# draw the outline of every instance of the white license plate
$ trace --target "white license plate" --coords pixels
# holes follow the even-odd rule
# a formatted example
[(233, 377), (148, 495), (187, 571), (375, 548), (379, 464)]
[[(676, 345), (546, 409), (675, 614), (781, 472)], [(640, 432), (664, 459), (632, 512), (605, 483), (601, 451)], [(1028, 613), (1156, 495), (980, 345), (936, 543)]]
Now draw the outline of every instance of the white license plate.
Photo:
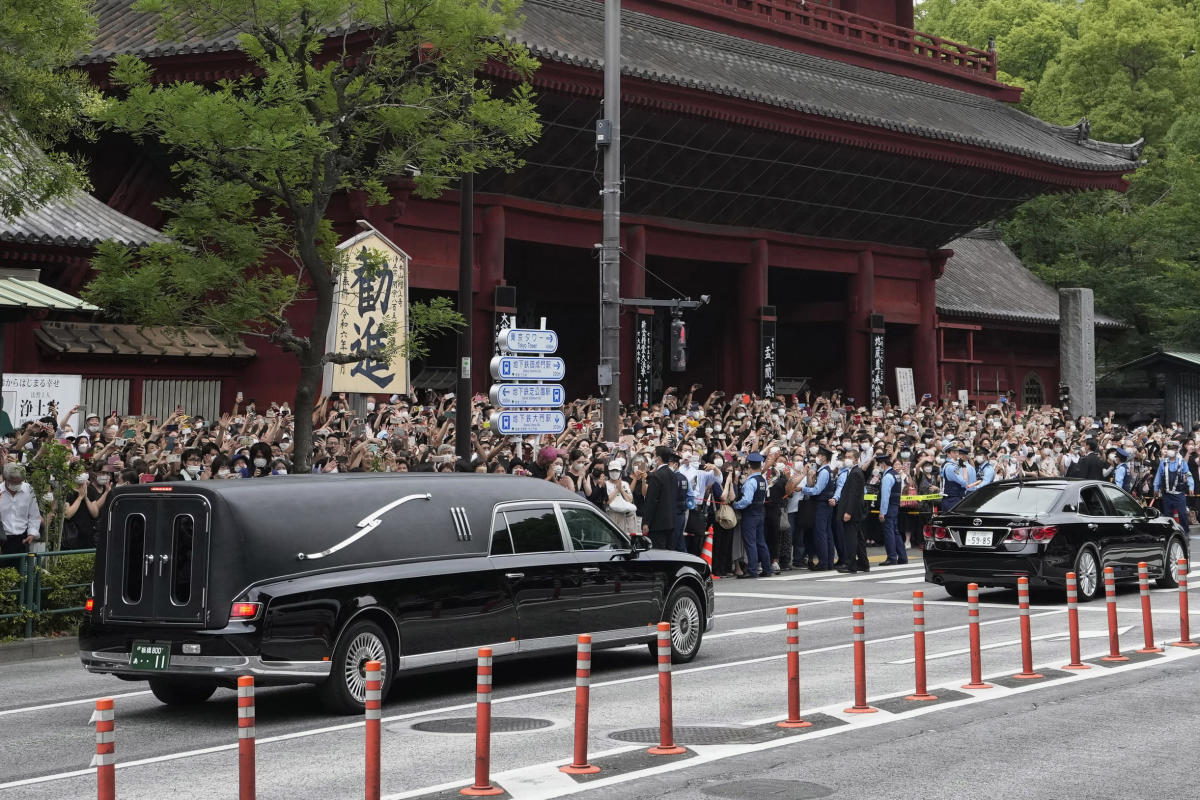
[(970, 546), (976, 546), (991, 547), (993, 536), (991, 531), (966, 531), (965, 545)]

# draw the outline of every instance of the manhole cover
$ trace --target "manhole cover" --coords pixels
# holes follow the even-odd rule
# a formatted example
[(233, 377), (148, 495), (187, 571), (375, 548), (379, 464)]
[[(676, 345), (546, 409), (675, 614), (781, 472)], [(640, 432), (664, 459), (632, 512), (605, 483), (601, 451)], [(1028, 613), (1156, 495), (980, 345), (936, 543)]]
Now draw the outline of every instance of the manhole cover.
[(767, 779), (753, 779), (731, 783), (725, 783), (702, 789), (704, 795), (732, 800), (744, 800), (748, 798), (787, 798), (787, 800), (813, 800), (830, 796), (834, 792), (832, 788), (818, 784), (805, 782)]
[[(428, 720), (412, 724), (412, 729), (424, 732), (437, 733), (462, 734), (476, 733), (476, 717), (461, 717), (459, 718), (445, 718)], [(550, 720), (535, 718), (507, 717), (493, 717), (491, 723), (492, 733), (505, 733), (522, 732), (551, 727), (554, 723)]]
[[(676, 726), (674, 730), (675, 743), (685, 745), (728, 744), (744, 743), (763, 739), (762, 732), (751, 728), (745, 728), (710, 726)], [(659, 743), (660, 730), (656, 727), (623, 730), (609, 734), (609, 738), (627, 742), (651, 744)]]

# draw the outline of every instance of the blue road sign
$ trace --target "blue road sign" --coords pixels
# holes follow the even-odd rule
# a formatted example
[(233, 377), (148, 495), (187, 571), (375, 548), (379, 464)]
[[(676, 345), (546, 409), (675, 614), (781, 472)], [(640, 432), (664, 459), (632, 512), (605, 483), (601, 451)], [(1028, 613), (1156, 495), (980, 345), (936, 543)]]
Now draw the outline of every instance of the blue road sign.
[(489, 364), (492, 378), (496, 380), (536, 380), (559, 381), (565, 377), (565, 363), (561, 357), (549, 357), (543, 358), (515, 356), (494, 356)]
[(490, 388), (489, 398), (492, 405), (507, 408), (536, 407), (542, 408), (561, 407), (565, 402), (565, 389), (559, 384), (495, 384)]
[(566, 428), (566, 418), (563, 411), (506, 411), (494, 412), (490, 418), (490, 429), (501, 435), (552, 434), (561, 434)]
[(497, 344), (505, 351), (516, 353), (538, 353), (547, 354), (556, 352), (558, 345), (558, 336), (556, 332), (551, 330), (527, 329), (514, 329), (501, 330), (497, 336)]

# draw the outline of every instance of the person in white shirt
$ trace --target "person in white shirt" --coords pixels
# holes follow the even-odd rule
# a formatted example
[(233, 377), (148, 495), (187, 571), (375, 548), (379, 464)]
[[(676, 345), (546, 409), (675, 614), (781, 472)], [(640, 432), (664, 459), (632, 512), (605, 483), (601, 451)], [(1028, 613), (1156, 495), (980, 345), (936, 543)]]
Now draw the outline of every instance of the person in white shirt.
[(21, 554), (26, 552), (29, 544), (40, 536), (41, 515), (33, 489), (25, 480), (25, 469), (18, 464), (8, 463), (3, 470), (4, 485), (0, 492), (0, 522), (3, 526), (4, 534), (2, 549), (3, 554)]

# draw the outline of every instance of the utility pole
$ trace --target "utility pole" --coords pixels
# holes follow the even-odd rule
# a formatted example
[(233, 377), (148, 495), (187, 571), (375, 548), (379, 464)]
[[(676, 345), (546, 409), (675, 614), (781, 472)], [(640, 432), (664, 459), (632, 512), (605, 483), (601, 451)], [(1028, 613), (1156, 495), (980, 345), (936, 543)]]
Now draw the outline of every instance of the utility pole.
[(602, 400), (603, 437), (608, 441), (616, 441), (619, 435), (620, 387), (620, 207), (621, 185), (620, 124), (621, 41), (620, 0), (605, 0), (605, 49), (603, 118), (597, 121), (596, 146), (604, 149), (602, 203), (603, 240), (600, 249), (600, 355), (598, 370), (598, 383)]
[(459, 330), (458, 341), (459, 371), (456, 389), (455, 447), (457, 458), (469, 460), (472, 453), (472, 371), (471, 364), (473, 329), (473, 237), (474, 205), (473, 173), (467, 172), (461, 177), (458, 313), (464, 317), (465, 325)]

